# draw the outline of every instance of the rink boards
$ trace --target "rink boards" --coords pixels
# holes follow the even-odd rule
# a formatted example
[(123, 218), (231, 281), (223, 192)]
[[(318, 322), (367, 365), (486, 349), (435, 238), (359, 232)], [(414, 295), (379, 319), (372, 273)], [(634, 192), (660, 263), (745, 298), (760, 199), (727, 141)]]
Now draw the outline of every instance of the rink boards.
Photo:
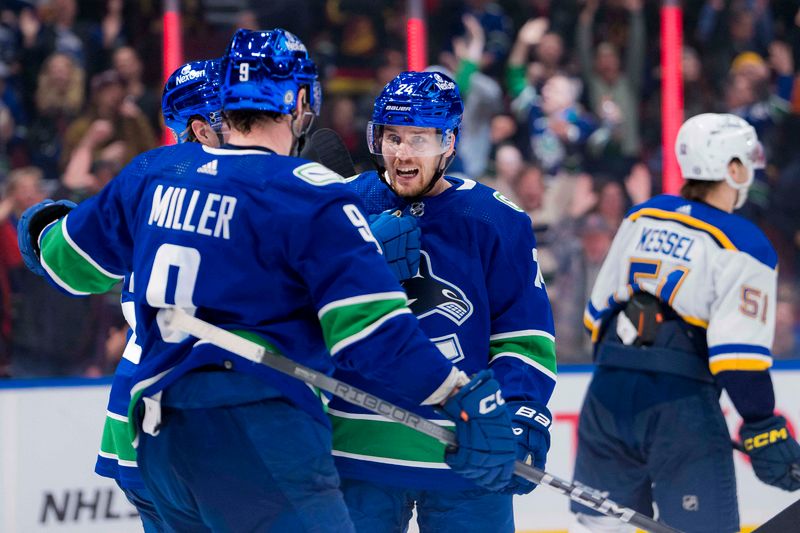
[[(103, 422), (110, 380), (63, 380), (0, 381), (0, 531), (10, 533), (62, 532), (77, 533), (124, 533), (141, 531), (141, 526), (132, 508), (113, 482), (92, 473)], [(591, 367), (565, 367), (560, 369), (558, 383), (550, 407), (555, 419), (552, 431), (553, 446), (548, 457), (547, 470), (558, 476), (570, 479), (575, 450), (578, 413), (591, 373)], [(755, 478), (745, 457), (738, 453), (735, 457), (742, 524), (747, 527), (761, 524), (800, 497), (762, 484)], [(515, 498), (515, 513), (519, 532), (565, 531), (571, 521), (567, 498), (541, 486), (529, 496)], [(795, 428), (800, 426), (800, 363), (776, 363), (773, 374), (778, 408)], [(732, 435), (737, 434), (740, 419), (724, 397), (723, 406)]]

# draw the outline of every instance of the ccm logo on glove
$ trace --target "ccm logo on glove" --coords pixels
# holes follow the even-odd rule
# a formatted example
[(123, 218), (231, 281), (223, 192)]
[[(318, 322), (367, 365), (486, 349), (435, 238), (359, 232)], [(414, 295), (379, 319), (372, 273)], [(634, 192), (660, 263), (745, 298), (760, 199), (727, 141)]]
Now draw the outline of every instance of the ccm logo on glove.
[(515, 417), (517, 415), (525, 417), (533, 420), (540, 424), (548, 429), (552, 422), (549, 416), (542, 412), (540, 412), (533, 408), (528, 406), (523, 405), (514, 413)]
[(505, 400), (502, 398), (501, 391), (499, 390), (493, 394), (482, 399), (479, 403), (479, 414), (486, 414), (494, 411), (497, 407), (505, 404)]
[(745, 439), (743, 443), (746, 451), (750, 451), (756, 448), (760, 448), (774, 443), (780, 440), (789, 440), (788, 432), (786, 427), (775, 429), (756, 435), (751, 438)]

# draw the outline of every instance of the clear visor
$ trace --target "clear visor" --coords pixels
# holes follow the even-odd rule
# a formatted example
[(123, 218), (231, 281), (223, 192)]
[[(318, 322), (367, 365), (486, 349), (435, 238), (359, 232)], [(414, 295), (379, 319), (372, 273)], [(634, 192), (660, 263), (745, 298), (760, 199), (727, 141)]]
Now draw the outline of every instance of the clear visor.
[(426, 128), (415, 126), (405, 126), (391, 125), (369, 122), (367, 126), (367, 138), (371, 154), (394, 157), (398, 156), (415, 157), (436, 156), (444, 153), (452, 146), (453, 132), (449, 130), (443, 130), (435, 128)]

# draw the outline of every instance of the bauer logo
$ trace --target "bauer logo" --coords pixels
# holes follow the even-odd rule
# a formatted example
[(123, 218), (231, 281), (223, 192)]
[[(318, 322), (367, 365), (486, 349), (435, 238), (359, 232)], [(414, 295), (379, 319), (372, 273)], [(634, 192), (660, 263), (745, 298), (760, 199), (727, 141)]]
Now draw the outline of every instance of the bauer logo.
[(430, 256), (422, 249), (419, 270), (413, 278), (406, 280), (402, 284), (407, 293), (409, 301), (409, 306), (413, 314), (419, 319), (436, 314), (446, 317), (458, 325), (463, 324), (473, 312), (473, 305), (459, 287), (435, 275), (432, 268)]
[(406, 112), (411, 110), (411, 107), (409, 106), (389, 105), (385, 106), (385, 111), (395, 111)]
[(206, 76), (205, 69), (199, 71), (193, 70), (188, 65), (181, 70), (181, 74), (176, 78), (176, 85), (180, 85), (188, 81), (192, 81)]

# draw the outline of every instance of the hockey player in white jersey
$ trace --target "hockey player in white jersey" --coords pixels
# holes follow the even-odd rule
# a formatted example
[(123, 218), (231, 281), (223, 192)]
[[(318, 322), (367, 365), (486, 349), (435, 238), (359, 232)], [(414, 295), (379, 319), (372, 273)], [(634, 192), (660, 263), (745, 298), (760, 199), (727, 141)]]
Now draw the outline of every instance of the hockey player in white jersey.
[[(676, 138), (676, 153), (685, 181), (680, 196), (661, 195), (632, 208), (623, 222), (599, 274), (583, 319), (594, 339), (596, 370), (581, 411), (575, 481), (606, 488), (611, 499), (652, 517), (654, 503), (663, 522), (685, 531), (714, 533), (739, 531), (736, 486), (730, 437), (717, 399), (724, 387), (744, 422), (739, 434), (757, 475), (763, 482), (788, 490), (800, 489), (800, 481), (791, 475), (792, 466), (800, 462), (800, 447), (788, 432), (785, 419), (774, 412), (774, 395), (769, 372), (775, 323), (776, 253), (764, 234), (755, 226), (732, 212), (744, 203), (756, 168), (762, 166), (762, 151), (754, 129), (742, 119), (728, 114), (703, 114), (685, 121)], [(592, 531), (626, 531), (620, 524), (573, 506), (579, 522)]]

